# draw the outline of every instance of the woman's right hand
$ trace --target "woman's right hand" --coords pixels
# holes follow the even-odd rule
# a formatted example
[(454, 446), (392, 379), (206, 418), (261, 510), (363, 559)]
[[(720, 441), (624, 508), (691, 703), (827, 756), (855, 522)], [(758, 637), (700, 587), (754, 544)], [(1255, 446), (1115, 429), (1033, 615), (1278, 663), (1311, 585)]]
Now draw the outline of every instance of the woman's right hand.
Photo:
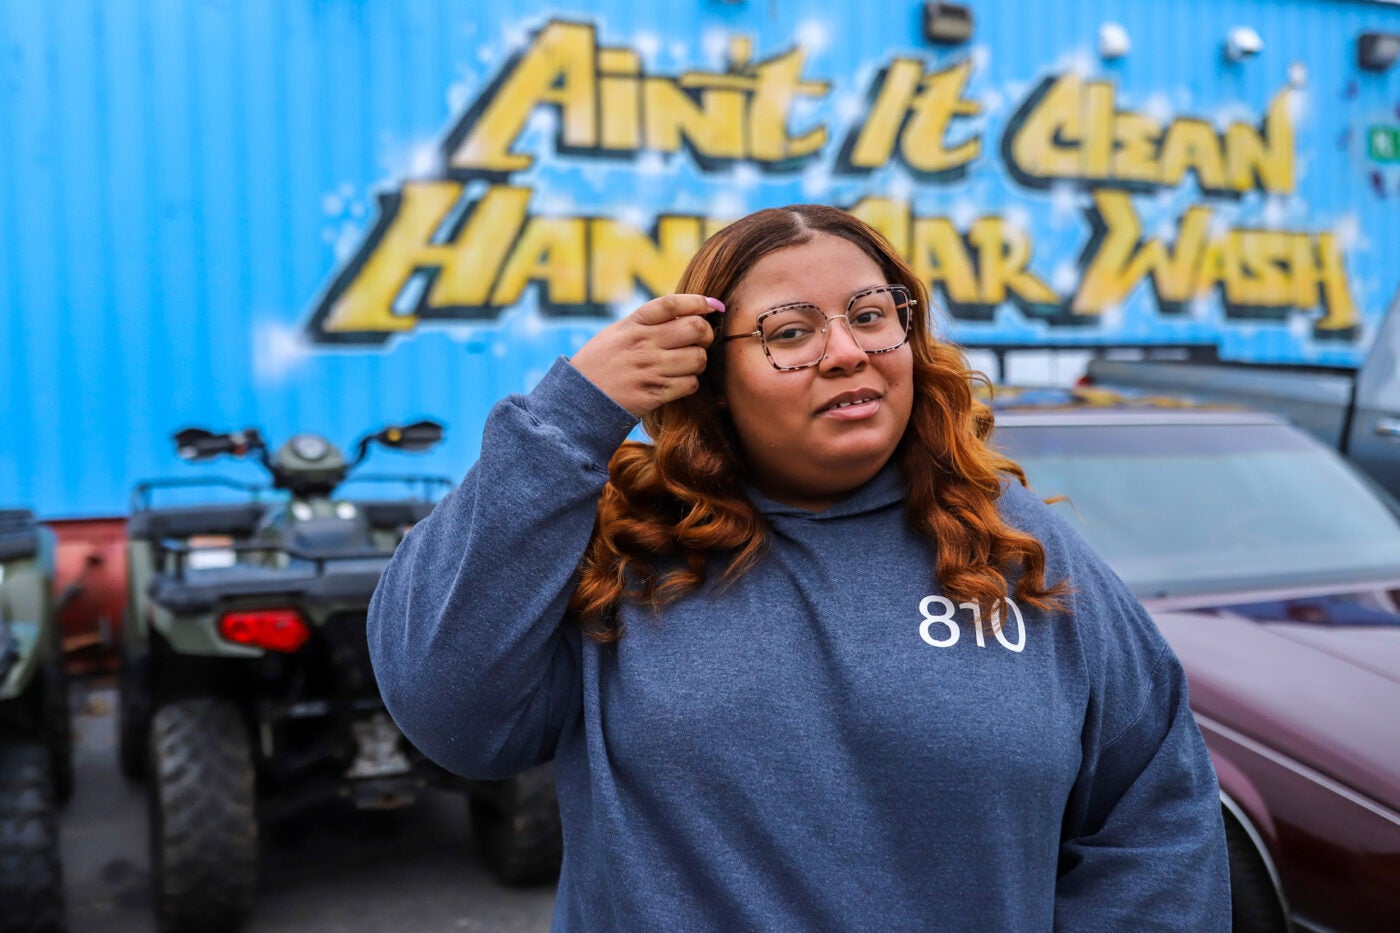
[(719, 300), (692, 294), (678, 294), (657, 297), (599, 331), (569, 361), (574, 367), (615, 402), (639, 419), (662, 405), (693, 394), (699, 387), (698, 377), (706, 366), (706, 351), (716, 335), (704, 315), (725, 309)]

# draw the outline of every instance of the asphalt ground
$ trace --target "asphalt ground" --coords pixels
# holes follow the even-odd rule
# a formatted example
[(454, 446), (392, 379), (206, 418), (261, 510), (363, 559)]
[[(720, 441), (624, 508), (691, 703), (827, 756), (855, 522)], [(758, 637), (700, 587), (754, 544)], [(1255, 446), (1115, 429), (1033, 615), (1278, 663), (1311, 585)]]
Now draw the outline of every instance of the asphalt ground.
[[(489, 931), (493, 933), (534, 933), (549, 929), (555, 894), (553, 886), (510, 890), (489, 877), (471, 852), (467, 809), (463, 796), (431, 789), (413, 806), (389, 813), (362, 813), (339, 803), (316, 809), (263, 834), (259, 901), (246, 933), (282, 931), (366, 933), (414, 931)], [(109, 680), (76, 683), (73, 695), (76, 789), (60, 820), (69, 928), (74, 933), (153, 933), (156, 929), (149, 886), (145, 789), (126, 780), (119, 771), (116, 742), (116, 690)]]

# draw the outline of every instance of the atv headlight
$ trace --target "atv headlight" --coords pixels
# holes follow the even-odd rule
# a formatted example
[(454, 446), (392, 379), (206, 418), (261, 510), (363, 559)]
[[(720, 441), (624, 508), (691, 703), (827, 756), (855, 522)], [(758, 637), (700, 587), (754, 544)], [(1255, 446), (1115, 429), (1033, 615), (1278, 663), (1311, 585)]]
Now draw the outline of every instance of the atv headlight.
[(293, 437), (290, 442), (291, 451), (300, 459), (309, 462), (321, 461), (329, 452), (330, 448), (329, 442), (316, 435), (304, 434)]

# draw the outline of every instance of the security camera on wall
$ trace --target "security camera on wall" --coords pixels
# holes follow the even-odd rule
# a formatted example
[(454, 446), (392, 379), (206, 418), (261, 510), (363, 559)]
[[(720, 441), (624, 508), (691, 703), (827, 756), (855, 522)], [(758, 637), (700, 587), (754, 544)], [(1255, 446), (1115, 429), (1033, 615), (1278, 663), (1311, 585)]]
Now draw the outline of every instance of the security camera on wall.
[(1251, 27), (1245, 26), (1232, 28), (1227, 36), (1225, 51), (1227, 58), (1233, 61), (1238, 61), (1258, 55), (1262, 51), (1264, 44), (1258, 32)]

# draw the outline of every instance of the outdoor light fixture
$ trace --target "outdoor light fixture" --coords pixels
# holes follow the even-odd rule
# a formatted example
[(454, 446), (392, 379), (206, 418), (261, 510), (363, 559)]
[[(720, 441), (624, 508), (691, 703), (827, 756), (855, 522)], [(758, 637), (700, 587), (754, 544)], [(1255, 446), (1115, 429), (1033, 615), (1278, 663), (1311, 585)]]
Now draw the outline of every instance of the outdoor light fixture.
[(1108, 22), (1100, 26), (1098, 34), (1098, 49), (1100, 57), (1104, 59), (1119, 59), (1124, 57), (1131, 51), (1131, 39), (1125, 28), (1118, 23)]
[(1393, 66), (1400, 57), (1400, 34), (1369, 32), (1361, 35), (1357, 41), (1357, 60), (1360, 68), (1367, 71), (1384, 72)]
[(1262, 51), (1264, 44), (1262, 39), (1253, 28), (1246, 26), (1240, 26), (1232, 29), (1228, 32), (1225, 48), (1226, 57), (1232, 61), (1238, 61), (1255, 56)]
[(958, 4), (939, 2), (925, 2), (924, 7), (924, 34), (928, 41), (941, 44), (955, 44), (967, 42), (971, 38), (973, 31), (973, 17), (970, 8)]

